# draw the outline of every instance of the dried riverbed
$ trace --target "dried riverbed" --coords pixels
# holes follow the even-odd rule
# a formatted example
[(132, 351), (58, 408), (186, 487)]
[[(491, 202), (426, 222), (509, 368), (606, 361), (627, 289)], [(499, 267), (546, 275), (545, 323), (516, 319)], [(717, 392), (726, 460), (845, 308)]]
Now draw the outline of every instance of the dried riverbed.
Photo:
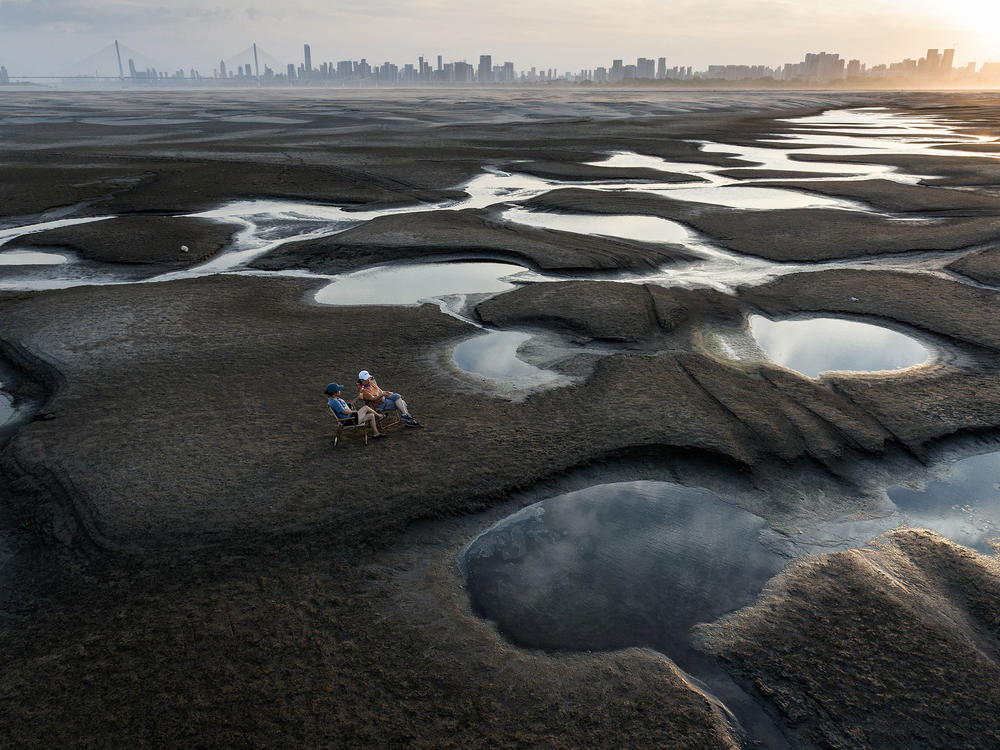
[[(427, 92), (280, 97), (258, 92), (170, 102), (175, 118), (143, 94), (7, 97), (2, 131), (0, 291), (0, 477), (5, 726), (19, 746), (120, 743), (300, 746), (745, 746), (755, 741), (801, 747), (990, 746), (996, 743), (1000, 607), (989, 458), (966, 480), (974, 455), (995, 453), (1000, 404), (995, 243), (999, 242), (995, 101), (987, 95), (741, 94), (595, 93), (584, 105), (570, 90), (542, 98), (476, 92), (468, 100)], [(919, 348), (911, 359), (795, 372), (769, 357), (761, 315), (780, 328), (820, 317), (878, 328)], [(347, 383), (361, 366), (404, 395), (425, 426), (365, 447), (353, 439), (333, 449), (321, 389), (331, 379)], [(490, 607), (468, 598), (458, 564), (466, 545), (496, 522), (515, 529), (537, 500), (573, 535), (537, 552), (545, 564), (518, 580), (498, 545)], [(643, 480), (626, 513), (601, 505), (593, 488)], [(708, 586), (703, 572), (722, 562), (747, 575), (737, 593)], [(748, 572), (725, 540), (731, 530), (762, 564)], [(900, 523), (937, 530), (892, 532), (871, 549), (855, 549)], [(597, 598), (578, 583), (606, 573)], [(675, 586), (677, 602), (642, 595)], [(648, 487), (674, 487), (669, 504)]]

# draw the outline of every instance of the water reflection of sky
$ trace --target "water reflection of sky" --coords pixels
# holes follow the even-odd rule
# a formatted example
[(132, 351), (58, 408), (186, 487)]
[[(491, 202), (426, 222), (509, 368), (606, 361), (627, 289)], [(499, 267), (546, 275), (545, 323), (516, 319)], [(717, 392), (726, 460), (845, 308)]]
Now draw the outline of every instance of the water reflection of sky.
[(530, 334), (513, 331), (492, 331), (477, 335), (459, 344), (454, 350), (453, 361), (461, 370), (495, 381), (499, 385), (516, 390), (532, 388), (552, 383), (561, 377), (556, 373), (536, 367), (518, 358), (517, 353), (518, 347), (530, 338)]
[(0, 426), (4, 425), (14, 417), (15, 411), (13, 407), (11, 396), (3, 390), (3, 382), (0, 380)]
[(647, 242), (668, 243), (684, 243), (691, 240), (691, 233), (684, 225), (665, 219), (646, 216), (619, 216), (578, 214), (528, 211), (522, 208), (513, 208), (501, 214), (504, 220), (535, 227), (575, 233), (610, 236)]
[(896, 485), (888, 489), (888, 494), (908, 524), (934, 530), (959, 544), (987, 553), (994, 551), (988, 541), (1000, 539), (1000, 451), (964, 459), (955, 463), (947, 479), (942, 481), (930, 481), (920, 488), (913, 488)]
[(670, 655), (687, 649), (689, 629), (696, 623), (710, 621), (753, 600), (765, 582), (783, 567), (785, 559), (765, 549), (758, 539), (766, 525), (763, 519), (726, 503), (707, 490), (659, 482), (630, 482), (598, 486), (545, 500), (514, 514), (477, 537), (462, 554), (462, 565), (474, 606), (517, 642), (531, 647), (585, 650), (648, 644)]
[(521, 267), (513, 264), (493, 262), (457, 262), (453, 263), (429, 263), (383, 266), (343, 275), (317, 293), (316, 302), (329, 305), (410, 305), (447, 295), (485, 293), (495, 293), (513, 289), (515, 285), (503, 279), (525, 270)]
[(21, 250), (12, 250), (10, 251), (0, 252), (0, 265), (52, 265), (65, 263), (69, 260), (67, 256), (55, 253), (37, 251)]
[(771, 360), (783, 366), (813, 378), (826, 371), (853, 371), (870, 372), (901, 369), (926, 362), (931, 354), (925, 347), (910, 337), (884, 327), (835, 318), (815, 318), (807, 320), (772, 321), (763, 316), (755, 315), (750, 317), (751, 332)]

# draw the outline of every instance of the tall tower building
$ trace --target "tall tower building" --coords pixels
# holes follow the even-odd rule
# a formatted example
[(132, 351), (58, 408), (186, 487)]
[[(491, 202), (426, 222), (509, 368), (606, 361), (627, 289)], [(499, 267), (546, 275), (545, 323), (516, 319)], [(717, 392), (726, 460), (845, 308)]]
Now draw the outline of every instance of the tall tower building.
[(940, 71), (943, 75), (947, 76), (951, 74), (953, 69), (953, 64), (955, 49), (944, 49), (940, 67)]
[(612, 66), (610, 72), (609, 79), (611, 83), (618, 83), (624, 80), (625, 74), (624, 72), (623, 59), (613, 59)]
[(941, 62), (938, 49), (928, 49), (926, 59), (926, 66), (925, 70), (927, 75), (934, 76), (938, 74)]
[(312, 72), (311, 57), (311, 50), (309, 44), (304, 44), (304, 70), (307, 75)]
[[(223, 79), (227, 78), (227, 71), (226, 66), (224, 60), (220, 60), (219, 71), (219, 76)], [(130, 59), (129, 63), (130, 71), (134, 78), (134, 65), (132, 60)]]
[(491, 81), (493, 76), (492, 59), (492, 55), (481, 55), (478, 68), (478, 80), (481, 82), (487, 82)]

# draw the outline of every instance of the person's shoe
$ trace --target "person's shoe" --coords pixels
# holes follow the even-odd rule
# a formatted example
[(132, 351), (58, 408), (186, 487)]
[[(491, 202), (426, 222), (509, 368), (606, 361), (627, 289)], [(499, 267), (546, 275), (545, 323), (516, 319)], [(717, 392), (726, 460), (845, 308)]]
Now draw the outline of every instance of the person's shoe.
[(414, 418), (408, 414), (406, 415), (402, 415), (402, 419), (407, 426), (415, 427), (419, 427), (420, 423)]
[(373, 440), (387, 437), (388, 436), (384, 433), (380, 433), (376, 435), (373, 435), (371, 439)]

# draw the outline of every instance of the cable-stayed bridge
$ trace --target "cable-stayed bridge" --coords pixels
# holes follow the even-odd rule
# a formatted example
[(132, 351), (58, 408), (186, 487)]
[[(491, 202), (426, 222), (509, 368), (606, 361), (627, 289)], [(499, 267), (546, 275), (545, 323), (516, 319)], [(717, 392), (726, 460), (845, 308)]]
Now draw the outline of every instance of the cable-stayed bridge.
[(92, 54), (70, 65), (57, 75), (41, 76), (20, 76), (11, 71), (10, 76), (21, 80), (50, 79), (97, 80), (124, 80), (151, 81), (166, 78), (175, 80), (185, 78), (239, 78), (243, 80), (259, 80), (262, 76), (285, 72), (285, 65), (253, 42), (245, 49), (221, 59), (219, 65), (212, 70), (200, 71), (169, 68), (159, 61), (116, 40)]

